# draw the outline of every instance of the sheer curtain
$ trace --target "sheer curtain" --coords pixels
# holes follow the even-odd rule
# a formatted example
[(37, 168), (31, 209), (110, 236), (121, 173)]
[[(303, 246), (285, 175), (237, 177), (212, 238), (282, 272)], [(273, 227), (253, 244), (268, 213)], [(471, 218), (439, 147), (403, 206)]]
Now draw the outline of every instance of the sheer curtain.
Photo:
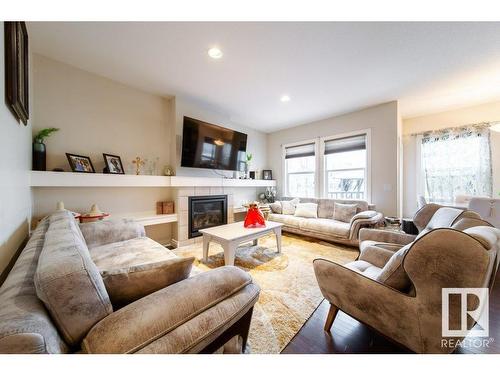
[(435, 132), (423, 134), (421, 145), (421, 163), (424, 181), (426, 198), (432, 202), (452, 202), (457, 195), (492, 196), (492, 173), (489, 125), (479, 125), (460, 128), (446, 129)]

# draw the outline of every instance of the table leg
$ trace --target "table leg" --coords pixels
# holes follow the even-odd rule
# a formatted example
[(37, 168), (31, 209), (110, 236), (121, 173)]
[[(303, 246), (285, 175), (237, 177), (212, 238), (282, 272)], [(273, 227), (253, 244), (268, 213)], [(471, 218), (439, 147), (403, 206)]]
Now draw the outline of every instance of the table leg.
[(205, 262), (209, 261), (208, 260), (209, 242), (210, 240), (208, 235), (204, 234), (203, 235), (203, 261)]
[(227, 242), (223, 245), (224, 253), (224, 257), (225, 265), (229, 265), (234, 266), (236, 247), (237, 249), (237, 244), (233, 242)]
[(281, 227), (278, 227), (274, 229), (274, 232), (276, 236), (277, 250), (278, 253), (281, 253)]

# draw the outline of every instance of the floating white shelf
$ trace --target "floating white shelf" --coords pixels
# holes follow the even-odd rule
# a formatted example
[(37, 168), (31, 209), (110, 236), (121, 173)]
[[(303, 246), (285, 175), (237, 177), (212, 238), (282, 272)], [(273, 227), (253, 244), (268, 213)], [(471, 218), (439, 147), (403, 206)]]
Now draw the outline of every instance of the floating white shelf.
[(113, 174), (91, 173), (57, 172), (43, 171), (31, 171), (31, 186), (36, 187), (166, 187), (170, 186), (170, 176), (125, 175)]
[(261, 187), (276, 186), (276, 180), (255, 180), (229, 179), (214, 177), (155, 176), (143, 175), (127, 175), (92, 173), (56, 172), (46, 171), (31, 171), (31, 186), (34, 187), (191, 187), (195, 186), (206, 187)]
[(147, 212), (124, 214), (112, 214), (109, 219), (118, 219), (122, 218), (127, 219), (131, 219), (145, 226), (177, 222), (178, 218), (177, 219), (177, 214), (165, 214), (159, 215), (155, 214), (152, 210), (151, 212)]
[(191, 187), (195, 186), (208, 187), (261, 187), (276, 186), (276, 180), (262, 180), (240, 179), (236, 179), (217, 177), (198, 177), (176, 176), (171, 176), (171, 187)]

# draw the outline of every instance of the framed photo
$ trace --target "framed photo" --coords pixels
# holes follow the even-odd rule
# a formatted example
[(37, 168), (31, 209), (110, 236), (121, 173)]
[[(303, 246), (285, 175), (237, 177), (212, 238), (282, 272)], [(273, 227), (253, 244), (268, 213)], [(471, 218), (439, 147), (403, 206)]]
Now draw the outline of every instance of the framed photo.
[(107, 168), (107, 173), (114, 174), (125, 174), (123, 165), (120, 157), (119, 156), (107, 154), (103, 153), (103, 157), (105, 162), (106, 170)]
[(28, 36), (25, 22), (18, 22), (4, 22), (5, 52), (5, 87), (6, 101), (11, 111), (19, 122), (20, 119), (26, 126), (29, 118), (29, 83), (28, 79), (29, 75), (28, 46)]
[(66, 153), (67, 158), (73, 172), (90, 173), (95, 173), (95, 171), (90, 158), (87, 156), (83, 156)]
[(263, 180), (272, 180), (272, 170), (263, 170), (262, 172), (262, 176)]

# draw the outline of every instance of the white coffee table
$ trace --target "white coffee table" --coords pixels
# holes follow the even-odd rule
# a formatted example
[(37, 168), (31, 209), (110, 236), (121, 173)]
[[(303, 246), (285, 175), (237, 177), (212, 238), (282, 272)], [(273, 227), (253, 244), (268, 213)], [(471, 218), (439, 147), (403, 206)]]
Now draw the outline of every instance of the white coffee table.
[(283, 224), (275, 222), (266, 221), (266, 227), (258, 228), (246, 228), (243, 226), (243, 222), (237, 222), (220, 226), (199, 230), (203, 235), (203, 258), (206, 262), (208, 258), (209, 243), (212, 241), (219, 243), (223, 248), (225, 265), (234, 265), (236, 248), (240, 243), (252, 241), (255, 247), (258, 243), (258, 238), (259, 238), (269, 233), (274, 232), (276, 236), (277, 248), (279, 254), (281, 251), (281, 228)]

